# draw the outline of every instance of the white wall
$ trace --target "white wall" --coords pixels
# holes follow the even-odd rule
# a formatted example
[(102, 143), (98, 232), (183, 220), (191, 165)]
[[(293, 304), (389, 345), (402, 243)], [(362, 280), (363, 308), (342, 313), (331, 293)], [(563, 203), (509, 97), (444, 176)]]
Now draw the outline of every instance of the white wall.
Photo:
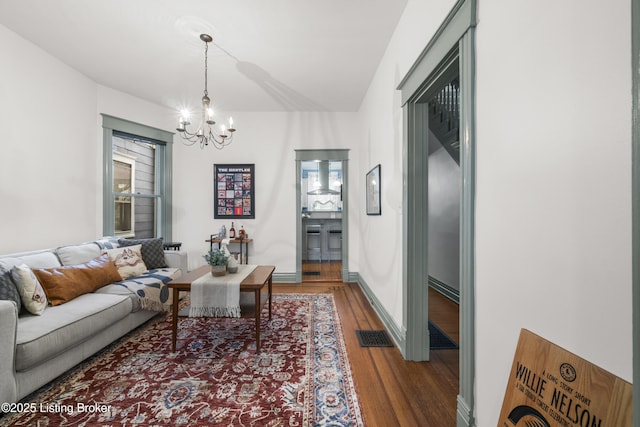
[[(353, 270), (358, 271), (394, 320), (400, 330), (403, 325), (402, 276), (402, 224), (403, 220), (402, 203), (403, 186), (402, 151), (402, 113), (399, 93), (396, 88), (424, 48), (456, 1), (450, 0), (429, 1), (409, 0), (393, 36), (360, 108), (361, 132), (358, 152), (360, 169), (352, 171), (352, 186), (356, 191), (355, 203), (350, 207), (352, 215), (350, 241), (357, 251), (357, 262), (352, 264)], [(380, 162), (381, 165), (382, 216), (366, 216), (365, 205), (364, 177), (367, 171)]]
[(430, 277), (434, 278), (459, 292), (460, 275), (459, 271), (460, 259), (460, 167), (437, 139), (431, 131), (429, 144), (440, 146), (429, 155), (428, 176), (428, 208), (429, 212), (428, 237), (428, 272)]
[(203, 264), (202, 256), (210, 247), (205, 241), (224, 224), (228, 231), (232, 220), (213, 220), (213, 164), (255, 163), (255, 175), (256, 219), (234, 221), (237, 230), (242, 224), (251, 239), (255, 239), (250, 248), (250, 263), (276, 265), (276, 273), (294, 273), (296, 254), (296, 187), (295, 149), (354, 148), (358, 137), (357, 130), (356, 113), (292, 113), (236, 112), (232, 114), (237, 130), (233, 143), (220, 151), (210, 146), (202, 150), (196, 146), (189, 147), (182, 145), (177, 137), (174, 150), (174, 240), (183, 241), (183, 249), (189, 252), (190, 269)]
[(3, 57), (0, 73), (0, 128), (2, 132), (0, 159), (0, 254), (43, 248), (95, 238), (97, 209), (95, 194), (102, 184), (96, 181), (97, 154), (98, 150), (95, 139), (96, 85), (90, 80), (4, 27), (0, 25), (0, 47)]
[(631, 382), (632, 372), (631, 239), (631, 87), (630, 5), (628, 1), (496, 1), (480, 3), (477, 37), (477, 143), (476, 279), (477, 413), (479, 426), (496, 426), (520, 328), (526, 328)]
[[(183, 242), (182, 250), (188, 253), (190, 270), (205, 263), (202, 256), (210, 247), (205, 241), (224, 224), (229, 230), (231, 220), (213, 220), (213, 165), (217, 163), (255, 163), (256, 183), (256, 219), (234, 221), (237, 230), (241, 224), (254, 242), (250, 244), (250, 262), (275, 265), (277, 273), (294, 273), (296, 256), (295, 175), (295, 148), (353, 148), (357, 137), (356, 113), (305, 113), (219, 112), (221, 122), (231, 115), (237, 130), (233, 143), (222, 150), (209, 146), (202, 150), (197, 146), (185, 146), (178, 135), (174, 135), (173, 218), (173, 240)], [(177, 123), (177, 111), (170, 110), (114, 90), (98, 86), (98, 111), (157, 128), (172, 131)]]

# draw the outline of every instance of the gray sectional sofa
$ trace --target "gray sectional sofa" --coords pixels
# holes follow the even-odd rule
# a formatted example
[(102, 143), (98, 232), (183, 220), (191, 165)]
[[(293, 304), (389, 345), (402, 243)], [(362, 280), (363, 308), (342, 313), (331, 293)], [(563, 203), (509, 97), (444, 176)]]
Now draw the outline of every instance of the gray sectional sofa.
[[(186, 253), (177, 251), (164, 251), (166, 267), (151, 270), (146, 274), (104, 286), (92, 292), (83, 294), (59, 305), (47, 306), (40, 316), (23, 311), (18, 312), (17, 303), (9, 300), (0, 300), (0, 402), (16, 402), (52, 380), (117, 339), (158, 314), (168, 306), (154, 305), (139, 296), (144, 294), (144, 286), (163, 296), (163, 302), (169, 293), (166, 283), (187, 270)], [(108, 245), (118, 246), (117, 240), (107, 239), (76, 245), (0, 256), (0, 270), (8, 271), (17, 265), (25, 264), (33, 269), (59, 267), (79, 264), (100, 256)]]

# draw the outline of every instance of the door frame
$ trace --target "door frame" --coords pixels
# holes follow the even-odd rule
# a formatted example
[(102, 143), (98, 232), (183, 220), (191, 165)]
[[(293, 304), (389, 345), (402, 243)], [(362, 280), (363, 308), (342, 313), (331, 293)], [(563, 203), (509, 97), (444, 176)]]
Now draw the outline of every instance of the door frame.
[(348, 238), (349, 234), (348, 225), (349, 200), (348, 195), (348, 155), (349, 149), (296, 149), (296, 209), (295, 213), (296, 221), (296, 266), (295, 279), (296, 283), (302, 283), (302, 220), (301, 211), (302, 207), (301, 202), (301, 175), (302, 171), (301, 164), (304, 161), (326, 160), (331, 161), (342, 161), (342, 214), (341, 218), (342, 236), (341, 256), (342, 266), (342, 281), (348, 281), (349, 274), (348, 269)]
[(460, 168), (461, 172), (460, 235), (460, 295), (459, 392), (457, 400), (457, 426), (474, 426), (475, 401), (474, 397), (475, 379), (475, 171), (476, 164), (475, 157), (476, 144), (475, 135), (475, 28), (477, 21), (477, 0), (458, 0), (435, 34), (399, 85), (403, 108), (404, 144), (404, 206), (406, 214), (403, 218), (403, 235), (405, 258), (403, 266), (403, 320), (406, 330), (404, 357), (410, 360), (428, 360), (428, 336), (425, 331), (428, 320), (426, 263), (427, 251), (427, 224), (422, 224), (428, 199), (427, 188), (428, 177), (427, 162), (428, 149), (423, 131), (429, 127), (423, 95), (428, 88), (435, 81), (443, 63), (454, 51), (459, 59), (460, 91)]
[[(640, 325), (640, 287), (640, 51), (640, 1), (633, 0), (631, 5), (632, 17), (631, 63), (632, 67), (632, 291), (633, 347), (633, 414), (640, 414)], [(640, 416), (634, 415), (634, 426), (640, 426)]]

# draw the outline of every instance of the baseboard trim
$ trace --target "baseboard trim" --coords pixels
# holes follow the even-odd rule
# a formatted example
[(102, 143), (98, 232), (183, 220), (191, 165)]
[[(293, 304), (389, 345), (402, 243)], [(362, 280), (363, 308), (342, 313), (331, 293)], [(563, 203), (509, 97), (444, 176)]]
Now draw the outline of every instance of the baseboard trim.
[(457, 399), (457, 427), (475, 427), (474, 421), (473, 414), (468, 404), (462, 396), (458, 394)]
[(361, 277), (359, 273), (355, 273), (351, 272), (349, 275), (349, 282), (356, 282), (360, 287), (369, 302), (396, 344), (404, 357), (406, 346), (406, 332), (405, 328), (399, 329), (390, 315), (368, 285), (365, 280)]
[(274, 273), (273, 276), (273, 282), (278, 283), (299, 283), (296, 279), (296, 273), (294, 272), (292, 273)]
[(460, 291), (435, 278), (435, 277), (429, 275), (428, 280), (429, 286), (444, 296), (457, 304), (461, 303), (460, 302)]

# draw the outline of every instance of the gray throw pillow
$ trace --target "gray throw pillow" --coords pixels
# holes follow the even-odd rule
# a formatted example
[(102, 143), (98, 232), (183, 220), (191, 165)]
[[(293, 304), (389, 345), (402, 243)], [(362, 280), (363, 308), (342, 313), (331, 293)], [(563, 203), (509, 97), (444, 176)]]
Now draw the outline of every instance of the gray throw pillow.
[(148, 270), (167, 267), (167, 265), (164, 254), (162, 239), (160, 238), (151, 238), (149, 239), (119, 239), (118, 244), (119, 242), (120, 247), (129, 246), (142, 245), (141, 250), (142, 259)]
[(8, 300), (13, 301), (17, 304), (18, 313), (20, 313), (22, 306), (21, 302), (21, 298), (17, 288), (11, 277), (11, 272), (0, 268), (0, 300)]

